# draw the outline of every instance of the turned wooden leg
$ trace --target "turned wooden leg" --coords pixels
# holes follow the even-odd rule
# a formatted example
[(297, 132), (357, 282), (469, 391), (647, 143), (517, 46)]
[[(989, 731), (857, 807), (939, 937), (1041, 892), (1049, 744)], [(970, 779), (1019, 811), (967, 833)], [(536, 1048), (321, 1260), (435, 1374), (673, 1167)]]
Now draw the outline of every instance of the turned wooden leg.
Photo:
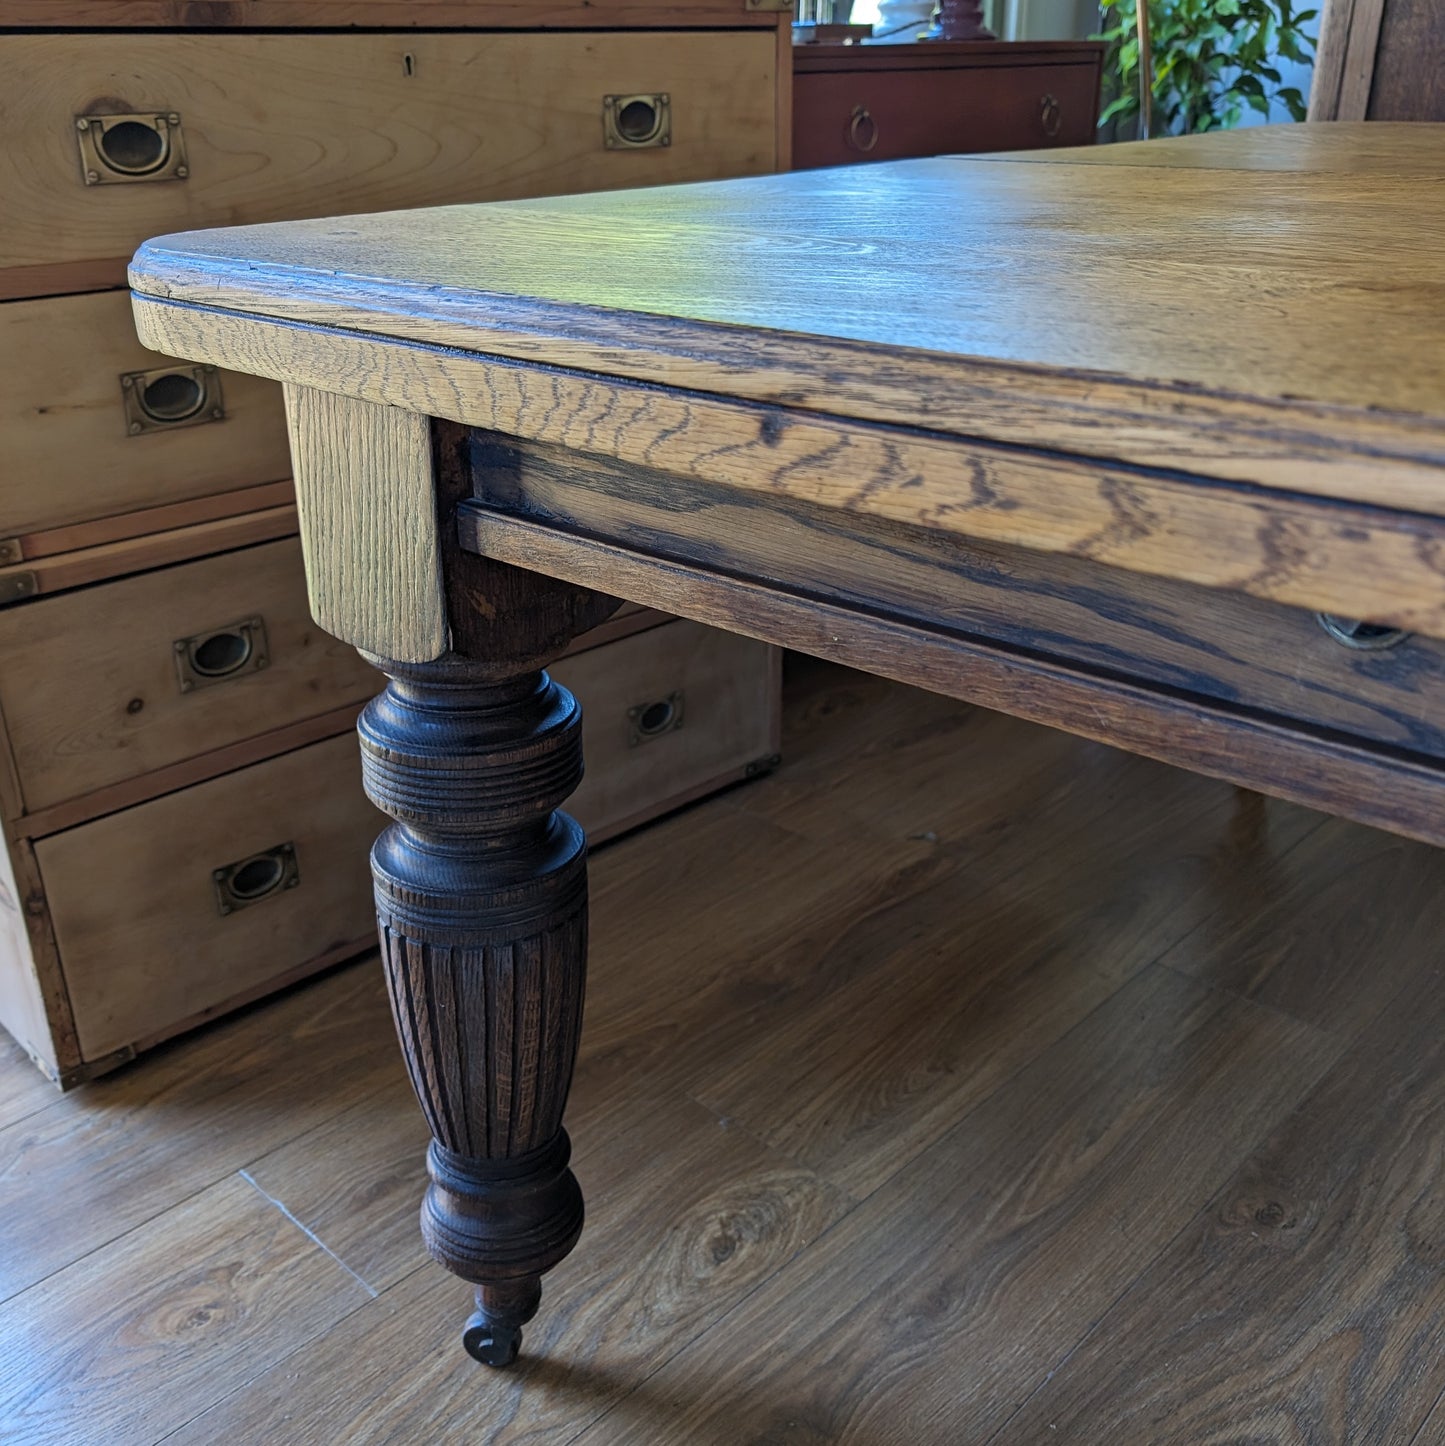
[(579, 1040), (586, 950), (585, 845), (580, 827), (557, 809), (581, 778), (580, 719), (576, 703), (540, 670), (619, 607), (619, 600), (463, 551), (455, 519), (461, 503), (507, 485), (513, 458), (506, 441), (460, 424), (290, 384), (286, 402), (312, 613), (320, 626), (355, 646), (391, 680), (359, 722), (365, 784), (371, 799), (394, 820), (372, 850), (379, 929), (395, 1019), (410, 1076), (433, 1136), (421, 1229), (432, 1256), (477, 1287), (477, 1309), (462, 1338), (473, 1357), (496, 1366), (511, 1362), (540, 1298), (540, 1277), (569, 1253), (582, 1228), (583, 1208), (561, 1122)]
[(372, 853), (380, 936), (395, 1019), (413, 1085), (433, 1134), (421, 1227), (429, 1252), (447, 1268), (476, 1285), (477, 1308), (463, 1332), (464, 1347), (480, 1362), (501, 1366), (515, 1360), (523, 1326), (538, 1310), (541, 1276), (573, 1249), (583, 1225), (583, 1196), (568, 1166), (570, 1147), (561, 1122), (577, 1050), (583, 1004), (587, 921), (584, 835), (558, 807), (581, 779), (580, 713), (572, 696), (538, 670), (497, 681), (495, 670), (450, 653), (433, 663), (405, 664), (373, 659), (391, 681), (359, 721), (366, 792), (392, 820)]

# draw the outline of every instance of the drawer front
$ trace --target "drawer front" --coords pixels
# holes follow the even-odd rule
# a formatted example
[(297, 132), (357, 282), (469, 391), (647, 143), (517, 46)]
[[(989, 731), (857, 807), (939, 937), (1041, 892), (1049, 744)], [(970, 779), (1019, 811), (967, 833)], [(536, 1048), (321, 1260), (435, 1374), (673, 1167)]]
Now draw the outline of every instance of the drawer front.
[[(8, 216), (0, 241), (0, 267), (39, 267), (128, 256), (143, 239), (162, 233), (219, 225), (680, 181), (771, 170), (775, 164), (775, 45), (772, 32), (267, 35), (141, 34), (0, 36), (0, 61), (7, 79), (0, 105), (7, 145), (0, 153), (0, 188)], [(621, 117), (624, 145), (606, 145), (604, 99), (662, 94), (669, 98), (670, 144), (626, 145), (627, 137), (647, 139), (645, 111)], [(76, 117), (139, 116), (78, 131)], [(113, 166), (85, 150), (110, 136)], [(165, 175), (184, 148), (184, 176)], [(114, 180), (150, 164), (143, 179)]]
[[(384, 820), (364, 798), (356, 739), (350, 732), (42, 840), (35, 846), (83, 1055), (90, 1060), (125, 1046), (155, 1039), (302, 969), (309, 961), (374, 933), (373, 900), (366, 856)], [(224, 913), (215, 872), (251, 858), (250, 871), (222, 885), (227, 900), (256, 896)], [(285, 857), (266, 853), (289, 845), (296, 883)]]
[(0, 611), (0, 699), (29, 812), (373, 696), (384, 681), (347, 645), (318, 630), (310, 620), (299, 540), (288, 539), (135, 576)]
[(793, 157), (797, 169), (862, 161), (1089, 144), (1095, 130), (1096, 72), (1089, 64), (799, 74), (795, 79)]
[(288, 478), (290, 467), (280, 386), (268, 380), (177, 363), (141, 346), (135, 335), (128, 293), (121, 291), (13, 302), (0, 306), (0, 537), (12, 538), (51, 528)]
[(583, 710), (584, 781), (566, 805), (595, 842), (743, 776), (748, 767), (778, 753), (780, 658), (777, 648), (687, 621), (676, 621), (557, 662), (549, 671), (578, 697)]

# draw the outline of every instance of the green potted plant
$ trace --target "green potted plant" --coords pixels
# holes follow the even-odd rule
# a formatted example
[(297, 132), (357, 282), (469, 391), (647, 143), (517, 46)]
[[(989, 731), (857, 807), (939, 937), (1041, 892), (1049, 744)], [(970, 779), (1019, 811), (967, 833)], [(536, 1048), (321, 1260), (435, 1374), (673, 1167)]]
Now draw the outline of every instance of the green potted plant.
[[(1153, 135), (1180, 134), (1236, 126), (1248, 109), (1267, 116), (1276, 100), (1295, 121), (1305, 119), (1306, 101), (1298, 87), (1285, 85), (1277, 61), (1309, 62), (1316, 44), (1306, 27), (1316, 16), (1316, 9), (1295, 9), (1294, 0), (1147, 0), (1152, 59)], [(1107, 43), (1105, 66), (1106, 104), (1099, 123), (1123, 137), (1133, 133), (1140, 110), (1140, 53), (1137, 6), (1140, 0), (1101, 0), (1104, 29), (1098, 37)]]

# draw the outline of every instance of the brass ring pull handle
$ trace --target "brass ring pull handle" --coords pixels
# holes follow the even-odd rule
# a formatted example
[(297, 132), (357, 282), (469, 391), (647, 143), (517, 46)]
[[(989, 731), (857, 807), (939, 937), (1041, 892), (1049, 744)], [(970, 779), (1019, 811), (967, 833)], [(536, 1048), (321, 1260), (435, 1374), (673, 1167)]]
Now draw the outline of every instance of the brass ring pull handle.
[(864, 153), (872, 151), (878, 142), (880, 132), (878, 124), (865, 105), (860, 103), (854, 106), (851, 113), (847, 133), (848, 144), (858, 151)]
[(119, 379), (128, 435), (136, 436), (222, 420), (225, 416), (220, 377), (214, 366), (176, 364), (166, 367), (122, 374)]
[(679, 690), (657, 699), (635, 705), (627, 710), (629, 725), (629, 746), (635, 747), (663, 736), (682, 727), (684, 694)]
[(93, 113), (74, 117), (85, 185), (184, 180), (188, 176), (181, 120), (179, 113)]
[(299, 885), (300, 881), (294, 843), (286, 842), (212, 870), (212, 877), (219, 914), (224, 917), (278, 895)]
[(1063, 120), (1061, 105), (1053, 94), (1046, 94), (1040, 98), (1040, 121), (1044, 134), (1051, 139), (1057, 137), (1062, 130)]
[(670, 146), (671, 138), (670, 94), (666, 93), (628, 95), (605, 95), (603, 101), (604, 143), (606, 149), (638, 149)]
[(1320, 612), (1316, 615), (1321, 627), (1334, 640), (1344, 646), (1361, 651), (1380, 651), (1395, 647), (1407, 640), (1412, 635), (1404, 630)]
[(186, 693), (265, 669), (269, 662), (267, 637), (264, 620), (257, 615), (208, 632), (177, 640), (173, 644), (180, 691)]

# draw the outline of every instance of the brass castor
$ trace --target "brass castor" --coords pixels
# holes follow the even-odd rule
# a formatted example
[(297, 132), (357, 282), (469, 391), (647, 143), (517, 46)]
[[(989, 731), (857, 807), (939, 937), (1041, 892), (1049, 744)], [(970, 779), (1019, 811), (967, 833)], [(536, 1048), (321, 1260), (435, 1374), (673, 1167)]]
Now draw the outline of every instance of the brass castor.
[(463, 1345), (470, 1356), (480, 1363), (497, 1368), (505, 1368), (517, 1359), (522, 1338), (522, 1330), (498, 1325), (489, 1321), (479, 1310), (469, 1318), (463, 1336)]

